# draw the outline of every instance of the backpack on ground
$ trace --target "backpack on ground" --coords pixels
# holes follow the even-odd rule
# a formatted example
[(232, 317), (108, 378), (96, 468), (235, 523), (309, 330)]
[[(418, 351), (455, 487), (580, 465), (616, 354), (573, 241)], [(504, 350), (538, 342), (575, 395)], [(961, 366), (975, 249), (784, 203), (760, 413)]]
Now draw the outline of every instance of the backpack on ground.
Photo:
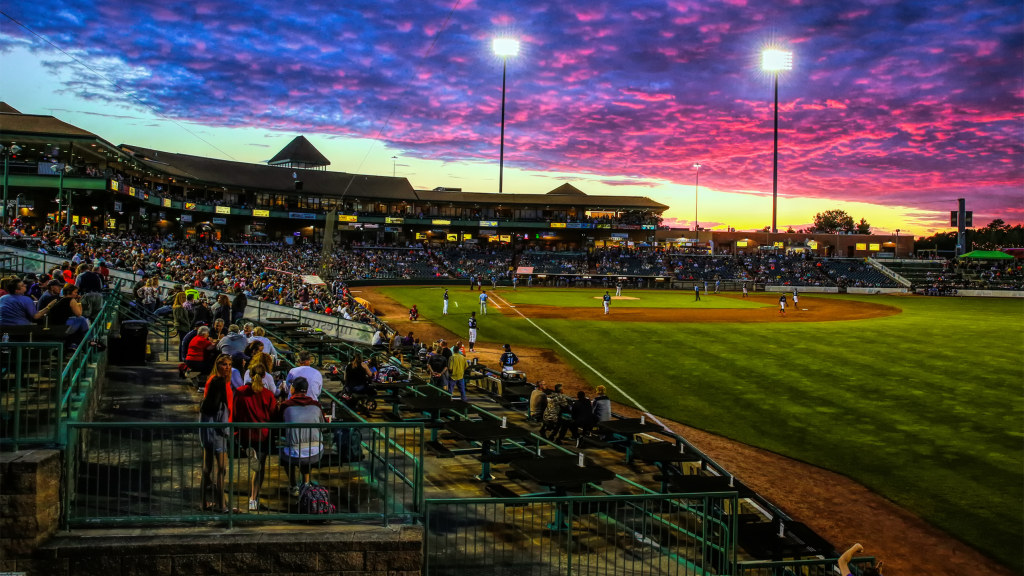
[(298, 504), (299, 513), (312, 515), (333, 514), (335, 511), (335, 507), (330, 501), (330, 496), (329, 491), (326, 487), (311, 483), (303, 486), (300, 492)]
[(364, 460), (364, 455), (362, 443), (362, 433), (360, 428), (337, 428), (334, 433), (337, 454), (340, 462), (358, 462)]

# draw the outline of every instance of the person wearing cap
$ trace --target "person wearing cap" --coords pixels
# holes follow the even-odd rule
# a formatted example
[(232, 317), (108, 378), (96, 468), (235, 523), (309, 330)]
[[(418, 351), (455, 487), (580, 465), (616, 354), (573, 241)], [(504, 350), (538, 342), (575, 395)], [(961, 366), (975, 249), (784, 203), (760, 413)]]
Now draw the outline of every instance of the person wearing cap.
[(42, 309), (49, 305), (51, 301), (59, 300), (61, 290), (63, 286), (63, 282), (57, 279), (53, 279), (45, 284), (45, 291), (37, 303), (38, 308)]
[(303, 377), (295, 377), (290, 384), (292, 396), (280, 405), (275, 415), (275, 421), (287, 423), (303, 423), (313, 425), (307, 428), (287, 428), (286, 433), (286, 443), (280, 447), (279, 463), (287, 469), (292, 496), (300, 495), (301, 485), (296, 480), (296, 469), (302, 474), (302, 484), (309, 484), (311, 468), (318, 465), (322, 456), (323, 442), (320, 426), (324, 423), (323, 412), (317, 400), (309, 395), (309, 382)]
[(517, 355), (512, 352), (509, 344), (504, 344), (504, 352), (501, 356), (499, 361), (503, 373), (513, 371), (515, 366), (519, 361)]

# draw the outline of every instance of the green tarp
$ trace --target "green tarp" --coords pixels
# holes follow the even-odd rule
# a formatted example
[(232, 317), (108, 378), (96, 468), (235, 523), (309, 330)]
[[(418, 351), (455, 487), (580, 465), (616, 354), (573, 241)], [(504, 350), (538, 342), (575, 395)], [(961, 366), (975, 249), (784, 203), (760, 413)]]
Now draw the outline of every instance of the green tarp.
[(1002, 259), (1013, 259), (1013, 256), (1004, 252), (987, 250), (976, 250), (960, 255), (960, 258), (997, 260)]

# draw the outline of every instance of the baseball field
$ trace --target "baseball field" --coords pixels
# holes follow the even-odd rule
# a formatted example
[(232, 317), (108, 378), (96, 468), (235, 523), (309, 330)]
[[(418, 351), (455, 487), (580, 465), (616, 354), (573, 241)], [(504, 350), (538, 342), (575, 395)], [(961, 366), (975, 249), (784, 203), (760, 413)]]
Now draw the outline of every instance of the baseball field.
[[(702, 294), (699, 302), (691, 291), (627, 290), (621, 298), (613, 298), (609, 315), (602, 313), (603, 289), (520, 288), (517, 292), (505, 287), (494, 292), (488, 315), (480, 318), (480, 340), (551, 348), (593, 385), (604, 384), (614, 400), (663, 417), (847, 475), (1019, 572), (1024, 566), (1022, 559), (1024, 487), (1024, 302), (1012, 299), (946, 298), (801, 294), (795, 310), (790, 297), (785, 315), (779, 314), (778, 295)], [(478, 311), (478, 292), (450, 288), (450, 315), (439, 315), (442, 287), (390, 287), (379, 290), (405, 306), (417, 304), (429, 320), (463, 336), (470, 311)]]

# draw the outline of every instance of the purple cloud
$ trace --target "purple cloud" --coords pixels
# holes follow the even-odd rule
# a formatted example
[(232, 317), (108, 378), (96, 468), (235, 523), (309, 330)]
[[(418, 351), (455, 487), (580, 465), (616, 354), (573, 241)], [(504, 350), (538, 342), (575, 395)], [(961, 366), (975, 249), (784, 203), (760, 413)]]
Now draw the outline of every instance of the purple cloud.
[[(498, 149), (501, 61), (490, 53), (490, 37), (510, 32), (523, 40), (521, 54), (507, 63), (506, 166), (532, 170), (587, 172), (612, 182), (641, 177), (689, 184), (696, 159), (717, 190), (771, 190), (772, 80), (757, 69), (759, 48), (773, 40), (795, 50), (795, 68), (780, 78), (780, 193), (932, 209), (936, 199), (969, 197), (975, 211), (1014, 222), (1024, 220), (1024, 149), (1019, 132), (1023, 105), (1021, 3), (1007, 0), (937, 4), (931, 1), (818, 3), (733, 1), (710, 6), (697, 0), (516, 2), (502, 4), (438, 1), (313, 2), (294, 12), (267, 1), (146, 2), (57, 0), (55, 4), (22, 4), (13, 16), (116, 82), (120, 88), (78, 66), (63, 89), (100, 103), (135, 105), (127, 91), (166, 117), (214, 126), (257, 126), (279, 131), (381, 137), (406, 156), (444, 160), (494, 159)], [(50, 48), (15, 26), (4, 26), (0, 50), (27, 43), (41, 52)], [(47, 65), (67, 69), (67, 62), (50, 59)]]

